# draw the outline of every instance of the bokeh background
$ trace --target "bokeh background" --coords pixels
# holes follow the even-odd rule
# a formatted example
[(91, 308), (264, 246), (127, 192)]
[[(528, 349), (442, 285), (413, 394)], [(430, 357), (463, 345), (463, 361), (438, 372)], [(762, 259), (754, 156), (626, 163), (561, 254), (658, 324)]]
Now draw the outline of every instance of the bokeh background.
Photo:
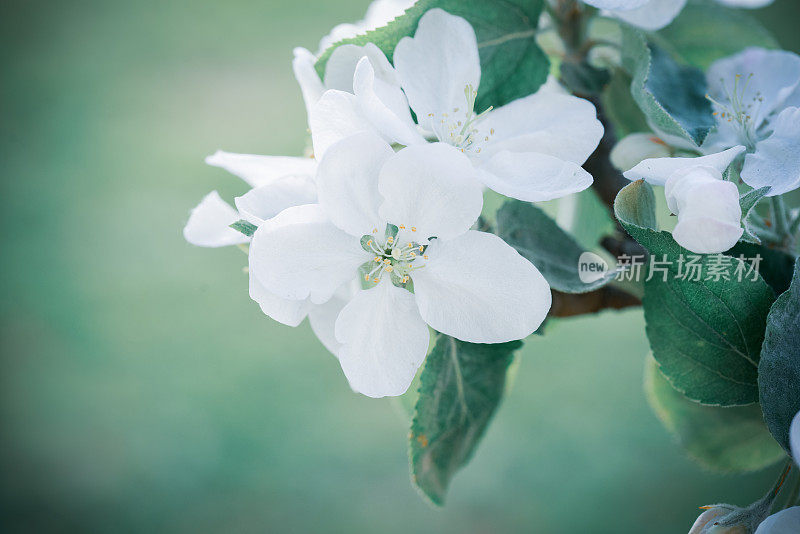
[[(744, 504), (756, 500), (773, 480), (775, 469), (745, 477), (706, 473), (683, 455), (646, 405), (640, 384), (646, 345), (640, 310), (553, 323), (545, 336), (526, 343), (513, 387), (472, 463), (455, 480), (445, 509), (432, 509), (409, 484), (406, 450), (407, 421), (391, 400), (373, 400), (351, 393), (335, 359), (324, 351), (306, 324), (294, 330), (270, 322), (248, 298), (244, 255), (235, 248), (216, 251), (191, 247), (180, 236), (190, 208), (215, 187), (228, 199), (245, 191), (243, 182), (203, 163), (203, 157), (219, 148), (240, 152), (299, 155), (306, 141), (305, 111), (290, 68), (292, 46), (312, 47), (336, 23), (360, 19), (367, 0), (238, 0), (40, 1), (4, 0), (0, 6), (0, 151), (1, 193), (0, 408), (1, 528), (8, 532), (416, 532), (671, 533), (687, 531), (701, 504), (723, 501)], [(774, 28), (785, 48), (800, 50), (795, 1), (780, 0), (757, 15)]]

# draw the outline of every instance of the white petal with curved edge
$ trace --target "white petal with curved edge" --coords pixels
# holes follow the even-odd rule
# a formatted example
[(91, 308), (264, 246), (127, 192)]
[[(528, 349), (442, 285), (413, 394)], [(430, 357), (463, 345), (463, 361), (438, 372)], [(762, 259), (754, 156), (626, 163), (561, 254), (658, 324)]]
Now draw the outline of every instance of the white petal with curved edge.
[(556, 199), (588, 188), (593, 182), (592, 176), (577, 164), (544, 154), (530, 153), (515, 153), (504, 151), (495, 155), (479, 168), (478, 178), (489, 188), (508, 197), (530, 202)]
[(336, 339), (335, 334), (335, 323), (341, 311), (360, 288), (359, 284), (355, 281), (339, 288), (331, 299), (322, 304), (313, 306), (308, 312), (309, 323), (314, 333), (326, 349), (334, 355), (337, 355), (341, 345)]
[(378, 185), (383, 202), (378, 211), (383, 221), (416, 229), (412, 232), (417, 242), (433, 236), (444, 238), (454, 237), (467, 231), (478, 218), (483, 205), (482, 188), (476, 178), (477, 174), (468, 158), (454, 147), (441, 143), (432, 143), (404, 148), (387, 160), (381, 170)]
[[(755, 127), (760, 127), (763, 120), (783, 106), (785, 101), (800, 84), (800, 56), (791, 52), (750, 47), (735, 55), (715, 61), (709, 68), (706, 75), (709, 92), (714, 99), (724, 104), (728, 103), (730, 94), (737, 88), (737, 95), (745, 104), (754, 106), (747, 110)], [(736, 122), (728, 123), (719, 114), (718, 121), (723, 127), (728, 128)], [(716, 110), (720, 112), (728, 110), (715, 106)], [(737, 84), (737, 75), (740, 77)]]
[(610, 154), (610, 159), (613, 165), (622, 172), (632, 168), (643, 160), (670, 156), (670, 150), (666, 143), (653, 133), (633, 133), (624, 137), (615, 145)]
[(647, 4), (652, 0), (583, 0), (585, 4), (591, 5), (600, 9), (615, 10), (631, 10)]
[(368, 58), (363, 58), (357, 65), (353, 81), (353, 86), (360, 112), (371, 122), (376, 131), (380, 132), (384, 139), (404, 145), (410, 145), (425, 142), (412, 119), (406, 98), (400, 87), (376, 77), (373, 67)]
[(322, 81), (316, 71), (314, 66), (317, 59), (309, 50), (301, 47), (296, 47), (293, 51), (293, 56), (292, 66), (295, 78), (299, 84), (308, 115), (312, 107), (322, 95), (325, 89)]
[(736, 146), (725, 151), (700, 157), (690, 158), (657, 158), (644, 160), (633, 168), (622, 174), (631, 181), (642, 179), (653, 185), (664, 185), (668, 179), (674, 172), (696, 166), (710, 166), (723, 173), (735, 158), (745, 151), (745, 146)]
[(668, 207), (673, 214), (677, 214), (679, 210), (679, 202), (685, 202), (687, 199), (687, 193), (695, 186), (701, 183), (720, 181), (723, 179), (720, 171), (714, 167), (704, 166), (694, 166), (678, 170), (671, 175), (667, 180), (664, 186), (664, 191)]
[(313, 177), (316, 170), (317, 163), (313, 158), (301, 157), (255, 155), (247, 154), (240, 154), (221, 151), (217, 151), (216, 153), (206, 158), (205, 162), (210, 165), (222, 168), (239, 177), (253, 187), (264, 185), (284, 176), (291, 175)]
[(332, 222), (342, 230), (358, 238), (371, 232), (374, 227), (383, 232), (382, 220), (378, 214), (378, 209), (383, 199), (379, 193), (378, 184), (379, 174), (383, 165), (395, 154), (390, 146), (378, 136), (368, 133), (362, 133), (351, 136), (332, 145), (320, 163), (318, 174), (318, 192), (321, 205)]
[(612, 11), (614, 16), (630, 24), (646, 30), (654, 31), (662, 28), (670, 24), (677, 16), (686, 4), (686, 0), (652, 0), (645, 5), (631, 10), (616, 10)]
[(205, 247), (219, 247), (247, 243), (251, 239), (228, 226), (242, 218), (228, 203), (221, 199), (217, 191), (213, 191), (204, 197), (200, 203), (192, 210), (188, 221), (183, 230), (184, 238), (193, 245)]
[(320, 41), (317, 55), (321, 55), (328, 47), (341, 40), (359, 35), (371, 30), (385, 25), (393, 19), (401, 14), (414, 3), (412, 0), (373, 0), (367, 9), (364, 19), (351, 23), (340, 24), (334, 27), (329, 34), (323, 37)]
[(745, 183), (755, 188), (771, 186), (768, 196), (780, 195), (794, 190), (800, 187), (800, 108), (786, 108), (773, 123), (774, 131), (768, 138), (757, 143), (755, 152), (747, 154), (741, 176)]
[(399, 86), (396, 74), (393, 67), (380, 49), (374, 43), (368, 43), (361, 47), (353, 44), (347, 44), (339, 46), (334, 50), (326, 64), (324, 82), (325, 89), (334, 89), (353, 93), (353, 81), (357, 64), (365, 57), (373, 68), (375, 73), (375, 77), (388, 83)]
[(429, 342), (429, 331), (418, 312), (412, 293), (396, 287), (388, 281), (383, 281), (374, 288), (359, 291), (340, 313), (335, 326), (336, 339), (342, 344), (338, 352), (340, 364), (351, 386), (355, 391), (374, 398), (402, 395), (408, 388), (426, 355)]
[(455, 108), (464, 108), (466, 102), (464, 92), (468, 84), (477, 90), (480, 83), (480, 64), (476, 37), (473, 28), (465, 19), (450, 14), (438, 8), (428, 10), (420, 20), (414, 37), (405, 37), (397, 44), (393, 56), (393, 61), (402, 86), (421, 126), (431, 131), (430, 113), (439, 114), (450, 112)]
[(790, 427), (790, 444), (793, 460), (800, 465), (800, 410), (794, 417)]
[(299, 325), (308, 313), (312, 305), (308, 299), (298, 300), (291, 300), (282, 298), (268, 291), (251, 272), (249, 279), (249, 294), (251, 299), (258, 303), (263, 313), (264, 313), (272, 319), (288, 326), (295, 327)]
[(597, 118), (595, 106), (587, 100), (549, 90), (541, 90), (536, 93), (513, 101), (506, 105), (489, 112), (478, 126), (478, 139), (490, 138), (483, 143), (482, 155), (487, 157), (504, 150), (515, 152), (536, 152), (546, 154), (582, 165), (596, 148), (604, 132), (604, 128)]
[(678, 173), (668, 180), (666, 191), (669, 205), (678, 218), (678, 222), (673, 232), (673, 238), (682, 246), (693, 252), (705, 254), (725, 252), (735, 245), (744, 233), (741, 224), (742, 211), (740, 206), (738, 189), (734, 183), (722, 180), (717, 170), (712, 168), (697, 168), (684, 174)]
[(416, 299), (422, 318), (435, 330), (468, 342), (481, 343), (500, 343), (524, 338), (535, 331), (545, 319), (551, 304), (550, 288), (542, 275), (533, 265), (497, 236), (482, 232), (470, 231), (452, 240), (435, 240), (426, 253), (430, 256), (423, 267), (412, 274)]
[(766, 518), (758, 527), (754, 534), (797, 534), (800, 530), (800, 506), (794, 506), (780, 511)]
[(315, 158), (321, 161), (330, 146), (350, 136), (365, 132), (378, 134), (374, 127), (360, 112), (356, 96), (350, 93), (336, 90), (327, 90), (310, 112), (309, 121)]
[(285, 209), (294, 206), (306, 204), (312, 204), (317, 202), (317, 191), (314, 183), (308, 176), (286, 176), (271, 183), (252, 189), (244, 195), (235, 198), (235, 204), (242, 218), (257, 226), (261, 225), (264, 221), (273, 217)]
[(249, 250), (251, 274), (256, 276), (265, 289), (283, 298), (298, 300), (309, 298), (315, 305), (327, 301), (341, 285), (356, 278), (358, 267), (373, 257), (361, 248), (359, 240), (342, 231), (331, 223), (319, 205), (304, 205), (289, 208), (262, 224), (255, 233)]

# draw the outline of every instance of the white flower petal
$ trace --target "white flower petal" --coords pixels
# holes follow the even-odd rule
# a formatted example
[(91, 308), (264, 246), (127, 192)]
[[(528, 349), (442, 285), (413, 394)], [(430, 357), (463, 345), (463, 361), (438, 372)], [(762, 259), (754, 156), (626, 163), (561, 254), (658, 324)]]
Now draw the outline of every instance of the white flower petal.
[(644, 160), (633, 168), (623, 174), (626, 178), (632, 181), (643, 179), (653, 185), (664, 185), (669, 177), (677, 171), (697, 166), (710, 166), (723, 173), (735, 158), (745, 151), (745, 147), (737, 146), (721, 152), (694, 158), (657, 158)]
[(412, 119), (405, 95), (398, 85), (390, 83), (376, 76), (373, 66), (368, 58), (362, 58), (357, 65), (353, 81), (353, 89), (356, 96), (360, 112), (365, 117), (371, 122), (373, 126), (387, 141), (407, 145), (426, 142), (418, 132)]
[(537, 268), (497, 236), (482, 232), (470, 231), (452, 240), (435, 240), (427, 251), (429, 258), (423, 267), (412, 274), (416, 299), (422, 318), (435, 330), (468, 342), (481, 343), (500, 343), (524, 338), (535, 331), (545, 319), (551, 304), (551, 295), (549, 286)]
[(551, 200), (584, 190), (592, 184), (593, 180), (591, 175), (577, 164), (544, 154), (532, 153), (516, 153), (504, 151), (496, 154), (479, 168), (478, 178), (489, 188), (508, 197), (531, 202)]
[(515, 152), (536, 152), (546, 154), (582, 165), (596, 148), (604, 132), (603, 125), (597, 120), (595, 106), (587, 100), (549, 90), (541, 90), (536, 93), (516, 100), (488, 113), (480, 123), (478, 139), (490, 138), (483, 146), (483, 151), (487, 157), (504, 150)]
[(335, 325), (336, 338), (342, 345), (338, 352), (339, 362), (353, 390), (371, 397), (397, 396), (405, 393), (426, 355), (429, 342), (429, 332), (418, 311), (411, 293), (384, 281), (373, 288), (360, 291), (341, 311)]
[(794, 506), (780, 511), (766, 518), (758, 527), (754, 534), (797, 534), (800, 530), (800, 506)]
[(314, 177), (317, 163), (313, 158), (302, 157), (270, 156), (231, 153), (217, 150), (216, 154), (206, 157), (205, 162), (210, 165), (222, 168), (239, 177), (253, 187), (264, 185), (284, 176), (290, 175)]
[(618, 169), (625, 171), (632, 168), (643, 160), (664, 157), (668, 157), (670, 153), (669, 148), (666, 143), (654, 134), (650, 133), (633, 133), (626, 136), (615, 145), (610, 154), (610, 159), (613, 165)]
[(394, 85), (400, 85), (394, 69), (381, 50), (374, 43), (368, 43), (363, 46), (348, 44), (339, 46), (334, 50), (326, 64), (324, 82), (325, 89), (333, 89), (353, 93), (353, 80), (357, 65), (365, 56), (373, 68), (377, 78)]
[(382, 167), (394, 154), (390, 146), (378, 136), (368, 133), (360, 133), (342, 140), (331, 146), (321, 161), (318, 172), (318, 192), (321, 205), (332, 222), (342, 230), (358, 238), (376, 228), (383, 232), (382, 220), (378, 214), (378, 209), (383, 199), (379, 193), (378, 186), (379, 174)]
[(213, 191), (204, 197), (198, 206), (192, 210), (188, 221), (183, 231), (184, 238), (193, 245), (207, 247), (218, 247), (246, 243), (251, 239), (228, 226), (242, 218), (228, 203), (221, 199), (217, 191)]
[(333, 297), (325, 303), (314, 306), (310, 309), (308, 314), (310, 326), (315, 334), (326, 349), (333, 354), (337, 356), (341, 345), (336, 339), (335, 334), (335, 323), (340, 313), (356, 292), (359, 291), (358, 283), (354, 283), (350, 284), (346, 284), (337, 290)]
[(631, 10), (647, 4), (652, 0), (583, 0), (585, 4), (591, 5), (600, 9), (613, 10)]
[(793, 458), (798, 465), (800, 465), (800, 410), (794, 417), (790, 427), (790, 445)]
[(309, 50), (301, 47), (296, 47), (293, 52), (294, 56), (292, 63), (293, 71), (296, 79), (299, 84), (308, 115), (312, 107), (322, 95), (325, 89), (322, 81), (316, 71), (314, 66), (317, 59)]
[(404, 225), (408, 228), (414, 228), (418, 243), (429, 237), (452, 238), (467, 231), (477, 219), (482, 209), (482, 188), (476, 178), (476, 172), (467, 157), (454, 147), (441, 143), (432, 143), (404, 148), (387, 160), (381, 170), (378, 185), (383, 201), (378, 212), (383, 220), (399, 226)]
[(470, 24), (464, 19), (437, 8), (428, 10), (420, 20), (414, 37), (404, 37), (397, 45), (392, 58), (402, 86), (421, 126), (431, 131), (430, 113), (438, 114), (450, 112), (455, 108), (463, 108), (465, 104), (464, 88), (469, 84), (477, 91), (480, 81), (480, 64), (476, 36)]
[(660, 29), (670, 24), (677, 16), (686, 4), (686, 0), (650, 0), (646, 5), (630, 10), (618, 10), (612, 11), (614, 16), (630, 24), (646, 30), (652, 31)]
[(673, 238), (682, 246), (693, 252), (705, 254), (724, 252), (736, 244), (743, 233), (741, 222), (742, 213), (740, 205), (738, 189), (734, 183), (723, 180), (718, 170), (710, 167), (697, 167), (687, 171), (678, 171), (667, 181), (665, 192), (670, 209), (677, 214), (678, 222), (673, 232)]
[[(757, 129), (769, 115), (783, 107), (786, 100), (800, 84), (800, 55), (780, 50), (768, 50), (760, 48), (748, 48), (737, 54), (714, 62), (709, 68), (706, 75), (710, 95), (719, 102), (727, 103), (736, 86), (739, 99), (746, 105), (751, 105), (751, 121)], [(719, 114), (718, 121), (723, 128), (728, 128), (734, 123), (727, 123)], [(730, 111), (720, 108), (716, 111)], [(737, 84), (737, 75), (740, 77)]]
[(773, 122), (774, 132), (767, 138), (757, 143), (755, 153), (747, 154), (741, 174), (742, 179), (750, 186), (756, 188), (771, 186), (768, 196), (780, 195), (796, 189), (800, 186), (800, 108), (793, 107), (784, 109)]
[(360, 246), (359, 240), (343, 232), (331, 223), (319, 205), (304, 205), (289, 208), (261, 225), (255, 233), (249, 250), (251, 275), (255, 275), (266, 290), (284, 298), (298, 300), (309, 298), (315, 305), (327, 301), (341, 285), (356, 278), (358, 266), (372, 258)]
[(378, 133), (368, 119), (361, 114), (356, 96), (347, 92), (335, 90), (327, 90), (310, 112), (309, 121), (315, 158), (321, 160), (330, 146), (350, 136), (360, 133)]
[(316, 185), (308, 176), (286, 176), (271, 183), (252, 189), (244, 195), (235, 198), (235, 204), (242, 218), (257, 226), (261, 225), (264, 221), (273, 217), (287, 208), (299, 205), (317, 203)]
[(285, 325), (295, 327), (299, 325), (306, 316), (312, 306), (308, 299), (298, 300), (292, 300), (281, 298), (265, 289), (256, 277), (251, 273), (249, 277), (249, 294), (251, 299), (258, 303), (262, 311), (271, 318)]

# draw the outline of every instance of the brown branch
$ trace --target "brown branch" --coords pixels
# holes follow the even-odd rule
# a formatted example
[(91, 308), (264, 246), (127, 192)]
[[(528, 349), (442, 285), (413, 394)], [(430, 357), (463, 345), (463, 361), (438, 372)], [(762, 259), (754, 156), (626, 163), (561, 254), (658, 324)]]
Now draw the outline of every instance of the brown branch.
[(611, 309), (618, 310), (641, 305), (641, 300), (633, 295), (614, 287), (607, 286), (598, 290), (581, 294), (573, 294), (563, 293), (555, 290), (551, 290), (553, 298), (552, 305), (549, 315), (553, 317), (568, 317), (596, 313), (605, 309)]

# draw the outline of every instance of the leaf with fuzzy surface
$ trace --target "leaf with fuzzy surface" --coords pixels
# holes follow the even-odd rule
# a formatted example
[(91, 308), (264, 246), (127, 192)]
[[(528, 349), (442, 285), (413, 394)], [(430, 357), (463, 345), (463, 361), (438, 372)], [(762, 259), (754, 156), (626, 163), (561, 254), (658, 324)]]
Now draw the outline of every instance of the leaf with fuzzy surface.
[(491, 106), (497, 107), (535, 92), (546, 80), (549, 69), (549, 60), (535, 40), (539, 17), (543, 8), (543, 0), (485, 0), (478, 2), (465, 2), (461, 0), (421, 0), (387, 25), (364, 34), (335, 43), (324, 52), (316, 64), (317, 73), (323, 77), (328, 59), (335, 48), (343, 44), (363, 45), (372, 41), (391, 61), (397, 43), (404, 37), (414, 35), (419, 20), (429, 9), (440, 8), (451, 14), (465, 18), (475, 29), (478, 42), (481, 67), (481, 78), (476, 109), (481, 111)]
[(410, 454), (412, 481), (435, 504), (442, 505), (451, 479), (471, 458), (502, 398), (506, 382), (506, 373), (513, 359), (513, 353), (523, 345), (520, 341), (500, 344), (478, 344), (466, 343), (439, 333), (434, 349), (428, 356), (420, 378), (420, 388), (410, 435)]
[(767, 424), (775, 439), (789, 452), (789, 430), (792, 419), (800, 409), (800, 260), (796, 261), (794, 275), (790, 289), (779, 297), (772, 307), (769, 313), (758, 372), (759, 394), (762, 408)]
[(508, 200), (497, 213), (497, 234), (504, 240), (538, 268), (552, 288), (567, 293), (582, 293), (595, 290), (605, 285), (614, 278), (615, 272), (610, 272), (598, 280), (589, 284), (582, 282), (579, 276), (579, 259), (584, 250), (573, 238), (540, 209), (529, 203), (516, 200)]
[(764, 468), (784, 458), (785, 454), (769, 433), (758, 405), (735, 407), (725, 407), (707, 406), (693, 402), (674, 389), (660, 371), (657, 362), (649, 355), (645, 367), (645, 390), (649, 404), (666, 428), (698, 463), (709, 469), (725, 472), (747, 472)]
[(631, 27), (625, 26), (623, 30), (623, 65), (633, 78), (631, 86), (631, 93), (640, 108), (652, 125), (660, 131), (687, 139), (700, 146), (715, 124), (710, 102), (705, 98), (706, 90), (705, 76), (701, 71), (693, 67), (679, 64), (672, 59), (668, 53), (648, 41), (644, 34)]

